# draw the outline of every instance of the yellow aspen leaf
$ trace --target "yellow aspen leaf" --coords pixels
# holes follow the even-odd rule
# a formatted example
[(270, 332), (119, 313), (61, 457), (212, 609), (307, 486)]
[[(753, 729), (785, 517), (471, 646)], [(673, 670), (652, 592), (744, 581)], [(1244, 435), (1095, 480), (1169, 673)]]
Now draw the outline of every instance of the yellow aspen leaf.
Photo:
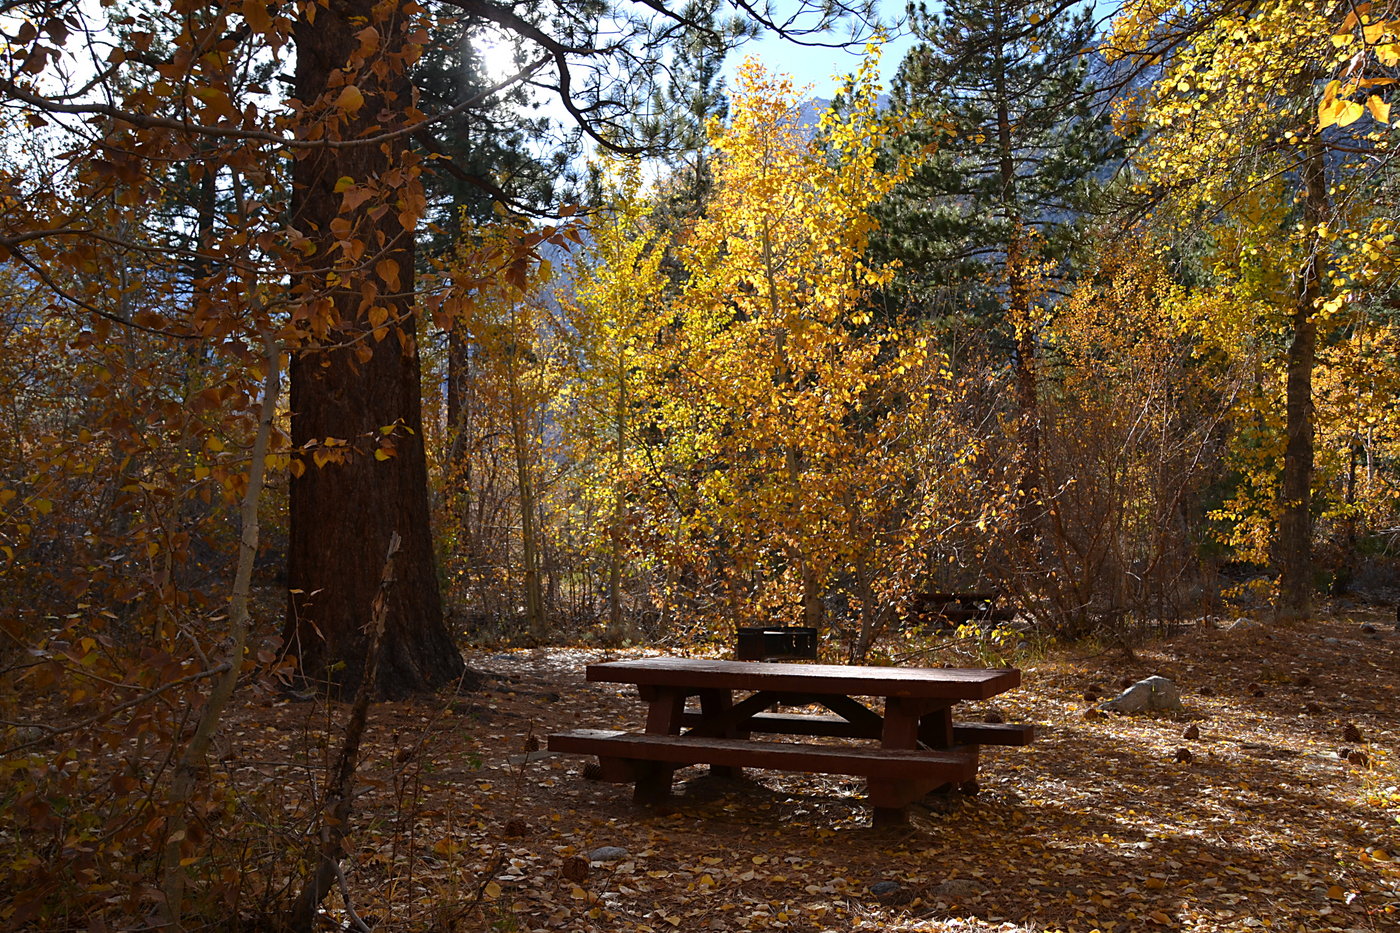
[(47, 515), (53, 509), (53, 502), (45, 497), (32, 500), (31, 504), (32, 508), (41, 515)]
[(501, 886), (496, 881), (490, 881), (485, 887), (484, 892), (487, 899), (493, 900), (499, 898), (502, 892)]
[(1331, 885), (1326, 892), (1328, 898), (1334, 900), (1343, 900), (1345, 896), (1345, 890), (1339, 885)]
[(349, 176), (341, 176), (337, 181), (334, 190), (335, 193), (339, 194), (343, 193), (350, 188), (354, 186), (355, 182), (353, 178)]
[(356, 85), (347, 85), (342, 90), (335, 103), (337, 109), (347, 114), (352, 115), (358, 112), (364, 105), (364, 96)]
[(374, 454), (375, 459), (379, 461), (385, 461), (391, 459), (393, 456), (393, 451), (382, 447), (375, 449)]
[(1361, 117), (1366, 108), (1362, 104), (1351, 101), (1341, 102), (1342, 109), (1336, 121), (1338, 126), (1346, 127)]
[(1369, 95), (1366, 106), (1373, 118), (1378, 122), (1388, 125), (1391, 106), (1389, 102), (1384, 101), (1376, 95)]

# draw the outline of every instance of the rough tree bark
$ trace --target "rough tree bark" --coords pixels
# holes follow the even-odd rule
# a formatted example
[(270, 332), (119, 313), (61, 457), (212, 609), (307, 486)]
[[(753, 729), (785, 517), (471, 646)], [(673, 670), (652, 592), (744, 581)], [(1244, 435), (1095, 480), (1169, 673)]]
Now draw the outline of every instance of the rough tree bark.
[(1309, 251), (1298, 274), (1297, 297), (1292, 317), (1292, 338), (1287, 355), (1286, 388), (1286, 441), (1280, 496), (1280, 514), (1276, 554), (1279, 567), (1279, 597), (1274, 611), (1279, 620), (1304, 619), (1310, 616), (1313, 591), (1311, 489), (1314, 466), (1314, 438), (1312, 376), (1315, 364), (1317, 334), (1316, 311), (1321, 299), (1327, 258), (1325, 241), (1318, 227), (1326, 218), (1329, 206), (1325, 172), (1325, 153), (1320, 145), (1313, 145), (1301, 168), (1304, 222), (1310, 238)]
[[(376, 571), (395, 530), (403, 540), (378, 672), (378, 692), (389, 697), (432, 688), (461, 676), (465, 666), (444, 624), (430, 531), (427, 475), (421, 428), (419, 359), (415, 340), (413, 216), (402, 213), (403, 193), (413, 191), (405, 136), (367, 145), (302, 149), (294, 165), (291, 226), (308, 240), (306, 265), (295, 281), (308, 337), (291, 360), (291, 432), (294, 446), (343, 441), (343, 455), (318, 465), (308, 456), (305, 471), (291, 481), (286, 649), (298, 658), (305, 678), (353, 696), (364, 673), (368, 645), (365, 631), (378, 583)], [(332, 0), (305, 8), (315, 16), (296, 25), (295, 94), (311, 127), (321, 101), (326, 136), (347, 141), (401, 129), (413, 98), (407, 75), (410, 23), (398, 1)], [(363, 206), (342, 212), (344, 178), (381, 192)], [(388, 429), (393, 450), (376, 455)]]

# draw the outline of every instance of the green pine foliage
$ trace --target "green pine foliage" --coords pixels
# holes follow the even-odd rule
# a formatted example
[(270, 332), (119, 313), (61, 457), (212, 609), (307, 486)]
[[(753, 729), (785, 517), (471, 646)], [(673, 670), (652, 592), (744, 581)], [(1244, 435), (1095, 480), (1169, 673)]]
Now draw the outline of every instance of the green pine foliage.
[(900, 261), (904, 269), (893, 296), (928, 316), (992, 312), (1005, 306), (1005, 262), (1012, 239), (1020, 236), (1055, 291), (1072, 272), (1069, 261), (1083, 220), (1122, 145), (1109, 126), (1091, 74), (1092, 19), (1088, 8), (1051, 15), (1048, 3), (1005, 0), (968, 0), (934, 15), (922, 5), (909, 7), (912, 28), (921, 41), (902, 61), (892, 88), (892, 106), (909, 127), (889, 145), (898, 154), (936, 145), (936, 152), (880, 206), (881, 231), (872, 245), (880, 259)]

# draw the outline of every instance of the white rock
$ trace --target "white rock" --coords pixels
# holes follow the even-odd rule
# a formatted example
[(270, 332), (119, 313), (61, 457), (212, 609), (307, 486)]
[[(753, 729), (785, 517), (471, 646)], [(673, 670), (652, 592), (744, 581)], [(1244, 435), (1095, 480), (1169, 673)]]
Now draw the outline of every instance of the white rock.
[(1130, 713), (1145, 711), (1178, 710), (1184, 709), (1177, 687), (1168, 679), (1158, 676), (1152, 676), (1134, 684), (1117, 697), (1101, 704), (1099, 709)]
[(602, 846), (589, 852), (588, 857), (591, 862), (607, 862), (616, 861), (624, 857), (628, 854), (626, 849), (616, 846)]

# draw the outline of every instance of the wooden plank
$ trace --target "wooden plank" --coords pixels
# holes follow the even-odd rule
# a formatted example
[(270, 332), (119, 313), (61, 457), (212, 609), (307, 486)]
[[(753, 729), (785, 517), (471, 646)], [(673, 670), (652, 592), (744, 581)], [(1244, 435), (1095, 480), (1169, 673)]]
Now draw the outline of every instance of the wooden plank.
[[(878, 739), (881, 735), (880, 723), (876, 722), (873, 726), (855, 724), (841, 717), (826, 715), (760, 712), (750, 717), (745, 725), (749, 732), (803, 736)], [(994, 724), (955, 722), (952, 726), (952, 745), (1026, 746), (1034, 740), (1034, 726), (1029, 724)], [(699, 712), (689, 711), (682, 716), (682, 724), (687, 727), (697, 727), (704, 719)]]
[(854, 748), (746, 740), (652, 735), (602, 730), (576, 730), (548, 735), (548, 749), (552, 751), (680, 765), (710, 764), (899, 779), (933, 780), (954, 782), (972, 779), (976, 772), (975, 750), (898, 750), (878, 748)]
[(1022, 678), (1018, 669), (910, 668), (791, 664), (678, 658), (653, 658), (599, 663), (587, 666), (588, 681), (750, 690), (853, 696), (918, 697), (951, 700), (983, 700), (1019, 686)]
[(953, 723), (953, 743), (959, 745), (979, 745), (1024, 746), (1030, 744), (1034, 738), (1034, 726), (1030, 724), (1003, 723), (999, 724), (971, 723)]
[[(867, 725), (858, 725), (840, 717), (827, 715), (798, 714), (761, 712), (749, 717), (745, 726), (750, 732), (769, 733), (818, 737), (835, 737), (879, 739), (881, 726), (877, 722), (873, 729)], [(684, 714), (682, 721), (685, 726), (698, 726), (703, 719), (700, 713), (691, 711)]]

